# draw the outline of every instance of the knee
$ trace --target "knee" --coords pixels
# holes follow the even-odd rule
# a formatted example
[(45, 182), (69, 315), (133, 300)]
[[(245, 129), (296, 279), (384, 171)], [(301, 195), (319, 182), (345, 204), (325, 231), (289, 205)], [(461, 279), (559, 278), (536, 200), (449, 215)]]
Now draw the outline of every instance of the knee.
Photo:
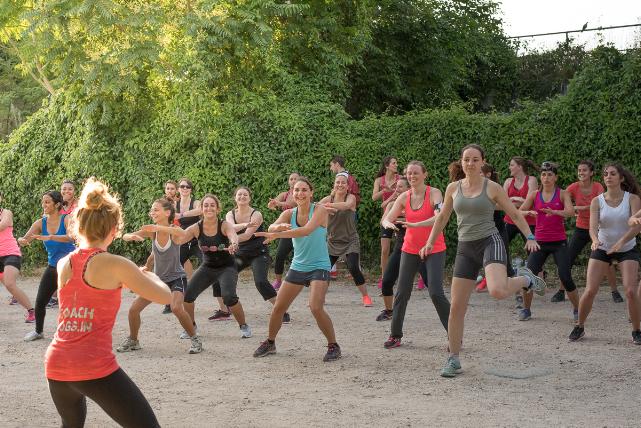
[(491, 287), (493, 288), (488, 287), (488, 294), (492, 297), (499, 300), (506, 298), (507, 298), (509, 293), (506, 292), (503, 288), (499, 287)]
[(239, 298), (236, 296), (235, 295), (231, 296), (227, 295), (228, 296), (223, 296), (223, 300), (224, 304), (228, 307), (232, 307), (236, 305), (239, 301)]
[(624, 291), (626, 298), (630, 301), (636, 300), (637, 299), (639, 295), (637, 292), (637, 287), (626, 287), (625, 286)]
[(171, 310), (174, 315), (178, 315), (183, 313), (184, 312), (184, 308), (182, 303), (180, 304), (176, 304), (172, 303), (170, 306)]
[(567, 292), (572, 292), (576, 290), (576, 286), (573, 280), (570, 277), (569, 281), (568, 279), (562, 281), (562, 283), (564, 287)]
[(324, 304), (323, 300), (318, 302), (310, 302), (309, 307), (311, 312), (314, 317), (317, 317), (323, 313), (324, 313)]

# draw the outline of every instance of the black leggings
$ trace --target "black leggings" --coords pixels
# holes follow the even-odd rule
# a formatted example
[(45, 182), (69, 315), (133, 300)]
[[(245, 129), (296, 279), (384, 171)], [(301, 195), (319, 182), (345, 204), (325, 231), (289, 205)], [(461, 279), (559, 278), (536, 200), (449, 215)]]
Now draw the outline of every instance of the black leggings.
[(444, 293), (443, 284), (446, 252), (442, 251), (428, 256), (423, 260), (418, 255), (402, 252), (400, 264), (400, 271), (397, 290), (394, 298), (392, 322), (390, 335), (396, 338), (401, 338), (403, 335), (402, 331), (406, 309), (408, 303), (412, 292), (413, 283), (420, 264), (426, 265), (428, 278), (427, 285), (429, 294), (442, 324), (445, 330), (448, 331), (448, 321), (450, 309), (450, 303)]
[(568, 247), (568, 254), (570, 269), (574, 266), (577, 257), (583, 250), (587, 244), (591, 243), (591, 240), (588, 229), (579, 228), (577, 227), (574, 232), (569, 242)]
[(553, 242), (538, 242), (540, 249), (529, 254), (527, 262), (527, 266), (536, 276), (540, 273), (548, 256), (552, 255), (557, 266), (559, 278), (567, 292), (575, 291), (576, 287), (571, 275), (571, 267), (569, 261), (569, 253), (566, 241), (555, 241)]
[[(236, 256), (235, 259), (238, 272), (240, 272), (246, 268), (251, 266), (252, 271), (256, 288), (259, 292), (265, 301), (269, 300), (277, 296), (277, 293), (271, 285), (268, 279), (268, 271), (270, 263), (270, 257), (266, 254), (259, 254), (258, 256), (248, 257)], [(220, 290), (220, 285), (218, 284), (214, 284), (214, 288)]]
[[(527, 241), (527, 237), (523, 236), (520, 230), (515, 224), (505, 223), (505, 227), (501, 232), (501, 236), (504, 242), (507, 255), (507, 271), (508, 277), (512, 277), (516, 274), (512, 266), (510, 251), (510, 244), (513, 239), (517, 236), (522, 236), (524, 243)], [(533, 235), (535, 231), (535, 225), (529, 225), (530, 230)]]
[[(209, 286), (213, 286), (214, 290), (214, 296), (218, 297), (222, 295), (224, 304), (228, 307), (236, 305), (239, 300), (236, 292), (238, 276), (238, 272), (235, 266), (212, 268), (205, 264), (201, 264), (199, 268), (194, 273), (192, 277), (188, 282), (184, 297), (185, 303), (193, 303), (200, 294)], [(218, 283), (218, 293), (216, 285)]]
[(35, 330), (38, 334), (43, 332), (44, 323), (46, 312), (46, 306), (54, 294), (57, 290), (57, 268), (52, 266), (47, 266), (41, 278), (37, 293), (35, 305), (35, 315), (36, 323)]
[[(393, 288), (399, 276), (399, 272), (401, 257), (401, 246), (395, 246), (395, 247), (388, 260), (382, 279), (382, 296), (393, 296), (394, 292)], [(419, 267), (419, 272), (425, 284), (428, 285), (427, 276), (427, 271), (425, 263), (421, 263)]]
[(61, 416), (63, 428), (84, 427), (87, 411), (86, 396), (98, 404), (116, 423), (124, 427), (160, 427), (153, 411), (143, 394), (136, 385), (121, 368), (104, 378), (82, 381), (73, 381), (67, 382), (48, 379), (50, 393), (58, 412)]
[(293, 252), (293, 242), (291, 238), (280, 238), (278, 244), (276, 256), (274, 264), (274, 271), (276, 275), (283, 275), (285, 262), (289, 254)]
[[(349, 253), (345, 255), (345, 260), (349, 271), (354, 281), (354, 283), (358, 286), (365, 284), (365, 279), (362, 272), (360, 268), (360, 258), (359, 253)], [(334, 256), (330, 255), (330, 264), (332, 267), (336, 263), (340, 256)]]

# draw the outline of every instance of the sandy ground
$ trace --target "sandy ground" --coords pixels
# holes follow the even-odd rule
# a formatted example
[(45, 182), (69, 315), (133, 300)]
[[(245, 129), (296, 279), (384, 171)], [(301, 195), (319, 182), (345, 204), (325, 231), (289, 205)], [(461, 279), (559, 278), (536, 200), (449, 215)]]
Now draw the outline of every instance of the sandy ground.
[[(253, 359), (252, 352), (266, 336), (269, 306), (261, 300), (249, 277), (243, 276), (238, 290), (255, 337), (241, 340), (236, 322), (207, 322), (214, 303), (209, 291), (199, 297), (197, 315), (205, 350), (201, 355), (187, 355), (188, 342), (177, 339), (181, 330), (173, 315), (161, 315), (159, 305), (150, 306), (143, 314), (142, 351), (116, 355), (121, 366), (136, 382), (150, 402), (161, 424), (168, 427), (361, 426), (454, 426), (521, 427), (528, 426), (617, 427), (641, 425), (640, 386), (641, 347), (632, 345), (625, 304), (613, 304), (608, 289), (602, 289), (587, 327), (585, 340), (568, 344), (567, 337), (572, 328), (570, 303), (549, 304), (549, 295), (534, 302), (532, 321), (517, 322), (513, 301), (495, 301), (486, 294), (473, 294), (467, 318), (465, 345), (461, 355), (464, 374), (454, 379), (440, 378), (439, 371), (446, 358), (446, 337), (426, 291), (415, 292), (407, 310), (403, 346), (389, 351), (381, 347), (389, 332), (389, 322), (374, 322), (383, 302), (374, 296), (374, 308), (362, 308), (357, 290), (346, 281), (333, 282), (327, 298), (327, 309), (333, 319), (344, 357), (335, 363), (322, 363), (326, 344), (306, 306), (307, 291), (291, 307), (292, 324), (283, 327), (277, 341), (278, 353), (263, 359)], [(6, 304), (7, 293), (3, 288), (0, 312), (0, 427), (59, 427), (59, 418), (50, 398), (43, 373), (43, 354), (53, 333), (57, 310), (48, 310), (45, 327), (46, 340), (24, 343), (22, 337), (31, 327), (22, 322), (23, 310)], [(114, 344), (127, 335), (127, 310), (135, 296), (125, 291), (114, 334)], [(87, 427), (106, 427), (115, 425), (97, 405), (89, 403)], [(19, 283), (31, 297), (35, 297), (38, 278), (22, 278)]]

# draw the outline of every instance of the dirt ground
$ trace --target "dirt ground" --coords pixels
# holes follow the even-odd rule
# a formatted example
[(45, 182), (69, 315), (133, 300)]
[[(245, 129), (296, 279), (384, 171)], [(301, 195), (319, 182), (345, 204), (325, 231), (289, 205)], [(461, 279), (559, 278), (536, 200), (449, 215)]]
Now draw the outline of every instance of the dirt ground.
[[(249, 276), (243, 276), (238, 290), (255, 337), (241, 340), (236, 322), (209, 322), (206, 318), (212, 312), (213, 298), (207, 290), (197, 301), (197, 318), (206, 351), (198, 355), (187, 355), (188, 341), (179, 340), (180, 327), (172, 315), (162, 315), (160, 305), (150, 306), (143, 314), (140, 351), (117, 355), (118, 361), (145, 394), (163, 427), (367, 426), (547, 427), (556, 426), (587, 427), (640, 427), (641, 348), (632, 344), (625, 303), (614, 304), (606, 287), (602, 289), (588, 323), (584, 340), (578, 343), (568, 343), (567, 337), (572, 328), (570, 302), (550, 304), (549, 295), (534, 302), (532, 321), (517, 322), (513, 301), (495, 301), (486, 294), (473, 294), (466, 322), (465, 343), (461, 355), (464, 373), (455, 379), (442, 379), (438, 373), (445, 360), (446, 336), (426, 291), (415, 292), (408, 307), (402, 347), (386, 351), (382, 346), (389, 332), (389, 322), (373, 321), (383, 305), (375, 287), (370, 288), (375, 307), (362, 308), (358, 291), (345, 280), (333, 282), (327, 297), (327, 310), (332, 316), (344, 357), (335, 363), (322, 363), (326, 344), (305, 304), (307, 292), (303, 292), (291, 309), (292, 324), (283, 327), (277, 341), (278, 354), (255, 360), (251, 354), (265, 337), (270, 306), (262, 301)], [(45, 326), (45, 340), (25, 344), (21, 337), (33, 327), (22, 323), (22, 308), (6, 305), (8, 294), (3, 288), (0, 312), (0, 427), (59, 427), (59, 418), (49, 395), (43, 373), (43, 354), (53, 333), (57, 310), (48, 310)], [(114, 345), (127, 335), (127, 311), (135, 295), (125, 291), (114, 333)], [(116, 425), (94, 403), (89, 404), (87, 427), (107, 427)], [(39, 278), (22, 278), (19, 283), (34, 299)]]

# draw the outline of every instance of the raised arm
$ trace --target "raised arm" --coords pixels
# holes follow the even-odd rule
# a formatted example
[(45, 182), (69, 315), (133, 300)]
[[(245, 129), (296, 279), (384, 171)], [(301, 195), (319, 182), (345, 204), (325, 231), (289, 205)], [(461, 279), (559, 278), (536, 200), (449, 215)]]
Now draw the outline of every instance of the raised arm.
[[(261, 211), (255, 211), (253, 215), (250, 219), (250, 222), (244, 224), (246, 229), (242, 234), (238, 234), (238, 242), (244, 242), (252, 238), (254, 234), (257, 230), (262, 224), (264, 220)], [(238, 228), (234, 227), (234, 231), (238, 232)]]
[(17, 239), (18, 244), (21, 246), (26, 246), (30, 244), (34, 239), (42, 233), (42, 219), (39, 219), (34, 222), (30, 228), (23, 237)]
[(532, 210), (532, 209), (537, 192), (536, 190), (529, 192), (526, 198), (520, 206), (519, 209), (523, 214), (524, 215), (537, 215), (536, 211)]
[(424, 257), (431, 253), (436, 240), (447, 224), (453, 210), (453, 195), (458, 185), (458, 182), (453, 182), (448, 185), (445, 195), (443, 199), (443, 204), (440, 212), (437, 216), (430, 234), (424, 247), (419, 252), (419, 256)]
[(224, 235), (228, 238), (230, 242), (230, 246), (228, 249), (229, 252), (233, 254), (238, 248), (239, 242), (239, 238), (232, 224), (226, 221), (222, 221), (221, 230)]
[(180, 217), (178, 218), (191, 217), (196, 217), (202, 215), (201, 203), (199, 200), (195, 200), (192, 209), (184, 212), (185, 213), (178, 213), (176, 214)]
[(277, 232), (272, 232), (272, 224), (270, 227), (270, 232), (259, 232), (255, 233), (255, 236), (262, 236), (269, 239), (286, 238), (294, 238), (307, 236), (313, 232), (317, 227), (321, 226), (325, 227), (327, 224), (328, 211), (322, 206), (317, 204), (314, 210), (312, 217), (304, 226), (293, 229), (285, 230)]
[(380, 190), (380, 185), (381, 177), (377, 177), (374, 182), (373, 186), (372, 199), (374, 201), (381, 199), (386, 190), (385, 188), (381, 189)]
[(3, 209), (5, 210), (2, 210), (2, 218), (0, 221), (0, 231), (4, 231), (7, 227), (12, 227), (13, 225), (13, 215), (11, 211), (7, 209)]
[(390, 229), (398, 231), (398, 227), (394, 224), (396, 220), (402, 212), (405, 205), (407, 196), (407, 191), (398, 196), (395, 201), (391, 208), (383, 218), (381, 221), (381, 225), (383, 228)]
[(345, 210), (349, 210), (356, 211), (356, 197), (351, 194), (347, 194), (346, 201), (342, 202), (331, 202), (327, 201), (321, 204), (326, 208), (335, 209), (340, 211)]
[(291, 229), (291, 218), (293, 211), (292, 209), (287, 209), (281, 213), (277, 220), (268, 227), (268, 232), (279, 232), (285, 230)]
[[(608, 250), (608, 254), (619, 252), (622, 247), (629, 241), (635, 237), (641, 230), (641, 225), (633, 224), (623, 236)], [(637, 213), (641, 208), (641, 200), (638, 196), (634, 194), (630, 194), (630, 207), (631, 213)]]

